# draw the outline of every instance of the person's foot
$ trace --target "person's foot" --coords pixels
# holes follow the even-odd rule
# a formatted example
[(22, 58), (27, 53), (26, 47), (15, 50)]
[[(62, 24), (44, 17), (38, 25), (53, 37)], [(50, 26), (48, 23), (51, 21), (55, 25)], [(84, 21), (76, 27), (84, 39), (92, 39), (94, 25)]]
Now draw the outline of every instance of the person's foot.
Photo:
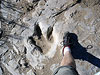
[(64, 47), (62, 51), (63, 57), (66, 51), (70, 51), (70, 47), (72, 47), (73, 46), (72, 37), (70, 32), (66, 32), (63, 38), (63, 45)]

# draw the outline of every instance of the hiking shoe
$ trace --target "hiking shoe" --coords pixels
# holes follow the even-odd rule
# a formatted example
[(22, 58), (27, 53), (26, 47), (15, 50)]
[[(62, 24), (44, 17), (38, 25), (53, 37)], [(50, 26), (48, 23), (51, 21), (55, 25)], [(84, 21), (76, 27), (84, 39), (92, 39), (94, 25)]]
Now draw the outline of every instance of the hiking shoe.
[(67, 50), (70, 51), (70, 49), (73, 45), (71, 33), (67, 32), (66, 32), (63, 38), (63, 47), (64, 45), (62, 52), (62, 53), (64, 57), (64, 53), (67, 51), (64, 50), (66, 46), (67, 48)]
[(65, 47), (74, 45), (73, 44), (72, 37), (70, 32), (66, 32), (63, 38), (63, 46)]

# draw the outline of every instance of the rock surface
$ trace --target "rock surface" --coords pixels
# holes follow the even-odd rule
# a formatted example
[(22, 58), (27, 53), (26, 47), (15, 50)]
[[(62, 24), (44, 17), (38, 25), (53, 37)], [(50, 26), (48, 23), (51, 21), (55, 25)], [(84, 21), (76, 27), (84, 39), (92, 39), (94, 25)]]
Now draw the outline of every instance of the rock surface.
[(3, 32), (2, 37), (1, 34), (1, 30), (0, 33), (0, 75), (51, 75), (56, 68), (60, 66), (59, 64), (60, 64), (62, 58), (62, 54), (61, 52), (62, 48), (61, 43), (63, 40), (64, 33), (67, 31), (74, 33), (78, 36), (78, 41), (79, 41), (77, 45), (72, 52), (74, 58), (75, 58), (77, 70), (78, 71), (80, 75), (93, 75), (99, 71), (100, 71), (100, 8), (100, 1), (98, 0), (3, 0), (1, 1), (0, 2), (0, 28)]

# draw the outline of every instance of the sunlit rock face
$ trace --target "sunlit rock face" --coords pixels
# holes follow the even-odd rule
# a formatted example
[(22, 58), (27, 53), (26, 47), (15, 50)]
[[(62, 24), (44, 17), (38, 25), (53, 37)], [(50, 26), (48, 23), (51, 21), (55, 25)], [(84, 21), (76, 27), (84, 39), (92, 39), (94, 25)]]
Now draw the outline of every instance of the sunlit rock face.
[(78, 48), (76, 44), (74, 51), (72, 51), (73, 57), (75, 58), (76, 64), (76, 68), (80, 75), (93, 75), (99, 71), (100, 71), (100, 20), (100, 1), (98, 0), (4, 0), (0, 1), (0, 75), (52, 75), (52, 74), (56, 68), (60, 66), (60, 64), (62, 57), (62, 48), (63, 48), (62, 44), (64, 33), (68, 31), (72, 33), (75, 33), (78, 37), (79, 46)]

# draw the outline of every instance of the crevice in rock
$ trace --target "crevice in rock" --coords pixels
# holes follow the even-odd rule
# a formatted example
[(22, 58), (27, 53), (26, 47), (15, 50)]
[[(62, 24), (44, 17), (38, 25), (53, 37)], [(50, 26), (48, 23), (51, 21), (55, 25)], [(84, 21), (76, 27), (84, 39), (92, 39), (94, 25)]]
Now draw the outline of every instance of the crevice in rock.
[(27, 50), (25, 46), (24, 51), (24, 53), (27, 54)]
[(31, 35), (28, 39), (30, 40), (30, 43), (36, 46), (36, 42)]
[(0, 39), (2, 36), (3, 32), (4, 31), (0, 29)]
[(35, 50), (37, 50), (41, 52), (42, 53), (43, 52), (41, 48), (42, 47), (39, 47), (36, 43), (36, 42), (32, 36), (30, 37), (29, 37), (31, 44), (35, 45), (34, 51)]
[(25, 61), (24, 66), (27, 68), (29, 68), (29, 64), (26, 62)]
[(3, 74), (4, 72), (4, 70), (2, 66), (0, 66), (0, 67), (2, 71)]
[(34, 29), (34, 33), (33, 36), (38, 36), (38, 39), (41, 39), (42, 32), (39, 26), (40, 25), (35, 25)]
[(82, 0), (77, 0), (77, 3), (81, 3)]
[(54, 14), (53, 15), (52, 17), (56, 17), (57, 16), (63, 12), (69, 9), (77, 4), (81, 2), (81, 0), (76, 0), (71, 4), (66, 7), (66, 8), (61, 10)]
[(27, 8), (27, 12), (31, 12), (30, 11), (35, 9), (35, 7), (39, 4), (37, 3), (33, 3), (35, 4), (28, 5)]
[(20, 1), (21, 0), (16, 0), (16, 2)]
[(33, 0), (33, 4), (35, 2), (41, 1), (39, 0)]
[(47, 31), (47, 38), (49, 41), (52, 34), (53, 30), (53, 27), (50, 26)]
[(22, 64), (20, 64), (20, 60), (18, 61), (19, 66), (18, 66), (17, 65), (16, 69), (19, 68), (20, 65), (21, 68), (22, 66)]
[(29, 27), (28, 27), (23, 24), (19, 24), (13, 20), (10, 21), (10, 20), (3, 18), (5, 17), (0, 16), (0, 21), (5, 24), (8, 25), (13, 25), (14, 28), (14, 25), (17, 25), (23, 28), (29, 29)]

